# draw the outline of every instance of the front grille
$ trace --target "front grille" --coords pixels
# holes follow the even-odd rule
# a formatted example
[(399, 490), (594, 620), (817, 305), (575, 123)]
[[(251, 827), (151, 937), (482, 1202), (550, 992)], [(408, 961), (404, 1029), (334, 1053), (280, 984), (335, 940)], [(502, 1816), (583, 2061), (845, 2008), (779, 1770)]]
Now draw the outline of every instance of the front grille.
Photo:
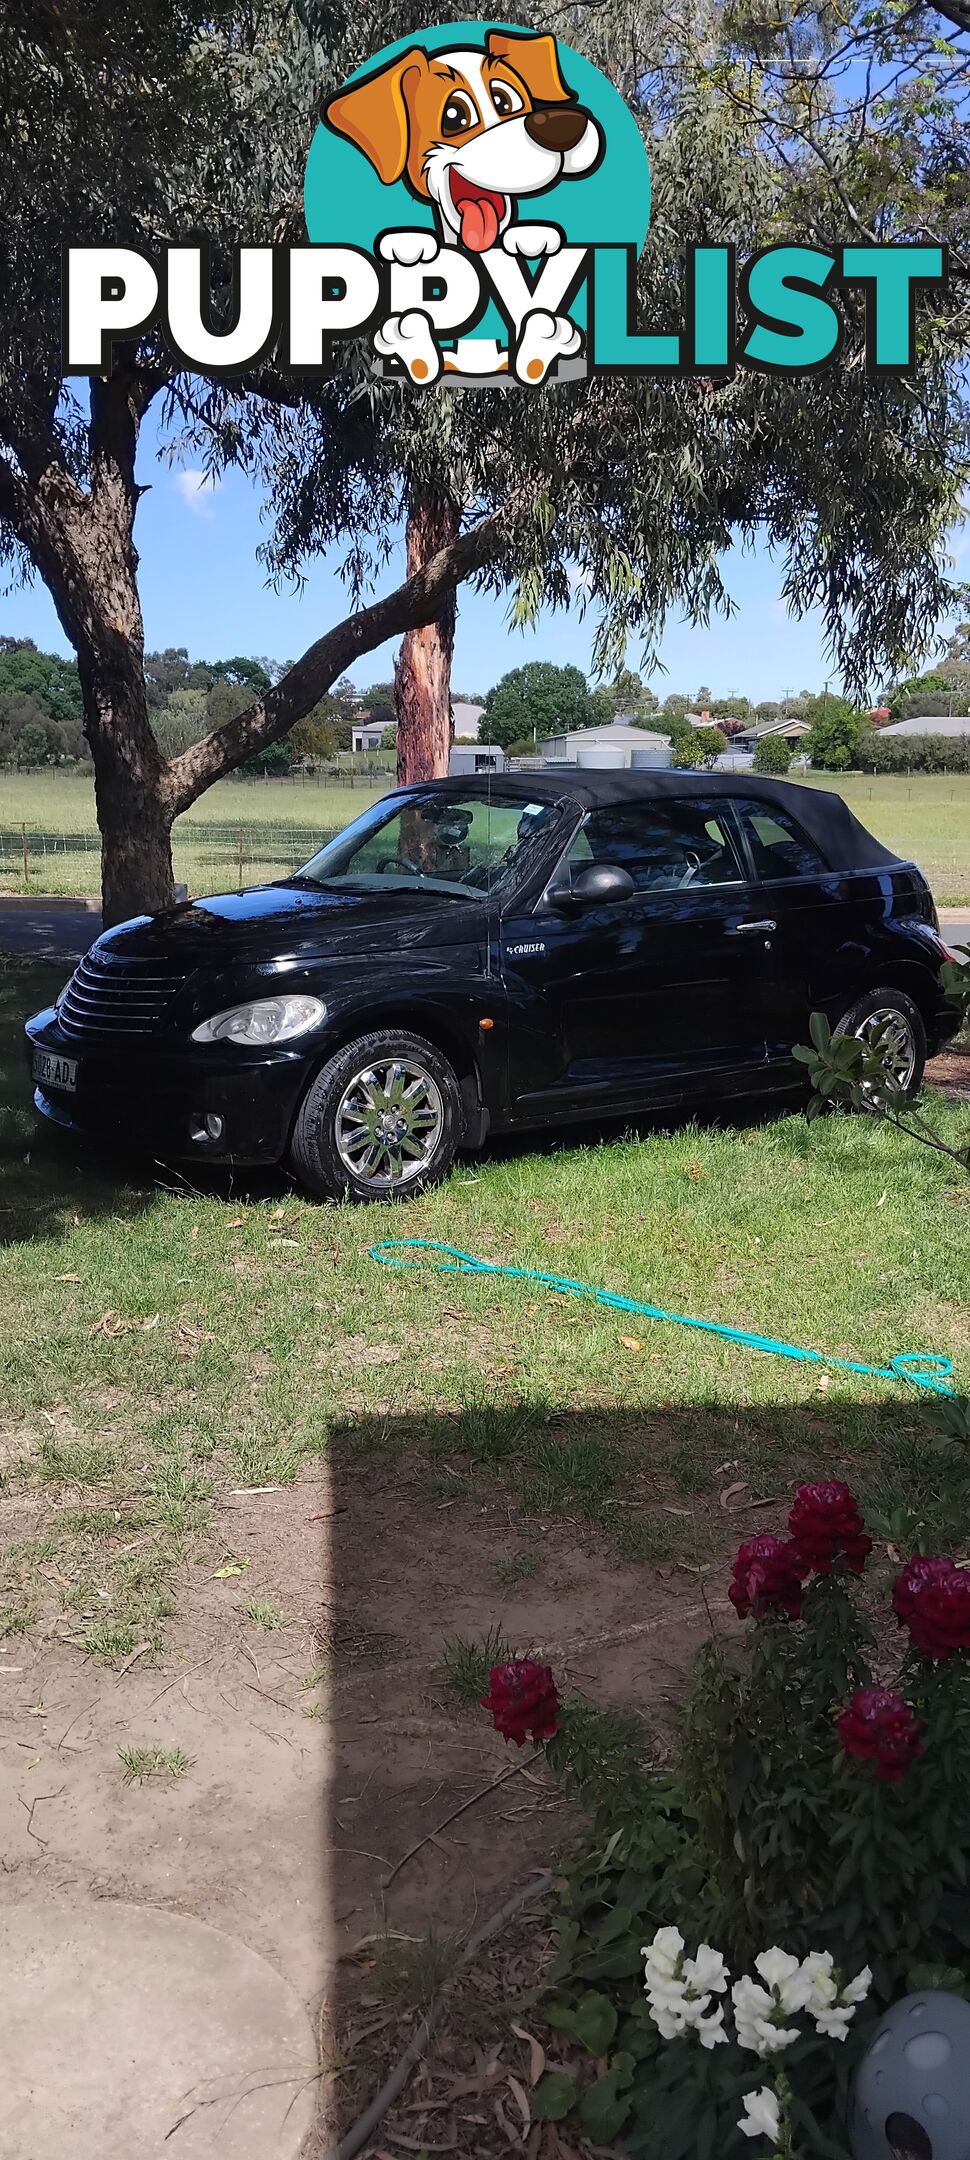
[(186, 978), (182, 973), (160, 971), (153, 962), (114, 958), (92, 953), (81, 960), (65, 992), (57, 1014), (62, 1031), (69, 1036), (146, 1034), (155, 1028)]

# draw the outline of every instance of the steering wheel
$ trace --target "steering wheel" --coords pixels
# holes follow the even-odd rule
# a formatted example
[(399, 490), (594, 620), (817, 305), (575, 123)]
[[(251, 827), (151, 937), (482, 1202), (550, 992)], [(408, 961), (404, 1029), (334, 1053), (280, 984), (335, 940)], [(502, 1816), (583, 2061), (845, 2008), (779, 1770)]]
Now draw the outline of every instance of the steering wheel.
[(690, 885), (702, 867), (701, 858), (695, 853), (690, 853), (686, 856), (684, 873), (678, 881), (676, 889), (683, 889)]
[(388, 870), (404, 872), (415, 877), (419, 877), (423, 874), (417, 866), (403, 858), (388, 855), (379, 859), (376, 865), (378, 876)]

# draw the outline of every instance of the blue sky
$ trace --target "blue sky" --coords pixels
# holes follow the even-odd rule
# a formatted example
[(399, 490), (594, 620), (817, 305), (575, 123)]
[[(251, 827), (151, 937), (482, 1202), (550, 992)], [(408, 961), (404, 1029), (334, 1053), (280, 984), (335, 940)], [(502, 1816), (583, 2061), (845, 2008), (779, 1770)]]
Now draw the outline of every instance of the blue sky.
[[(187, 646), (191, 657), (217, 659), (239, 653), (290, 660), (347, 610), (336, 555), (309, 563), (303, 589), (273, 592), (255, 555), (265, 530), (259, 493), (237, 472), (211, 488), (198, 470), (171, 468), (157, 457), (154, 439), (145, 435), (139, 457), (139, 479), (150, 487), (140, 503), (137, 527), (147, 647)], [(825, 653), (819, 617), (790, 618), (780, 596), (781, 570), (765, 549), (734, 553), (727, 563), (727, 582), (738, 608), (731, 621), (716, 620), (707, 631), (673, 620), (661, 643), (666, 676), (653, 676), (653, 686), (661, 697), (673, 689), (693, 696), (702, 683), (723, 695), (746, 694), (756, 701), (838, 681)], [(529, 659), (549, 659), (589, 670), (593, 631), (592, 615), (546, 613), (528, 633), (511, 628), (503, 600), (463, 590), (460, 602), (453, 681), (460, 692), (483, 693), (507, 670)], [(0, 595), (0, 632), (32, 637), (40, 647), (66, 652), (68, 647), (45, 589), (39, 585)], [(367, 657), (352, 672), (360, 686), (390, 676), (394, 650), (390, 643)], [(386, 589), (404, 569), (400, 547), (382, 581)], [(628, 664), (639, 667), (639, 654), (630, 650)]]

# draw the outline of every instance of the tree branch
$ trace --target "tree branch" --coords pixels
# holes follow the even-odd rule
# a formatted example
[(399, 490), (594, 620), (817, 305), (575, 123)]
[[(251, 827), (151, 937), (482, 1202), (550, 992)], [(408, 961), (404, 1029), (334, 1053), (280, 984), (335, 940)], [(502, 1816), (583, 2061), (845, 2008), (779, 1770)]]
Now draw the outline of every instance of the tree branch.
[(388, 639), (435, 620), (446, 594), (497, 556), (503, 544), (505, 520), (524, 492), (522, 488), (486, 518), (441, 549), (391, 593), (348, 616), (315, 642), (275, 685), (240, 714), (173, 759), (168, 766), (168, 791), (173, 817), (186, 809), (209, 785), (285, 734), (318, 703), (333, 683), (354, 661)]

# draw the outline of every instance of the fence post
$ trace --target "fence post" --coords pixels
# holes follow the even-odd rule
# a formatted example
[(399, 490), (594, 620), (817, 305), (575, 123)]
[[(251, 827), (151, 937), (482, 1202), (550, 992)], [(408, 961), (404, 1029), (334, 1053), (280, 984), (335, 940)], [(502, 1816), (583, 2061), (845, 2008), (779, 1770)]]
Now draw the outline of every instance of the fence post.
[(241, 894), (243, 888), (244, 828), (238, 828), (238, 889)]
[(27, 832), (25, 820), (22, 823), (22, 837), (23, 871), (25, 887), (29, 885), (29, 874), (28, 853)]

